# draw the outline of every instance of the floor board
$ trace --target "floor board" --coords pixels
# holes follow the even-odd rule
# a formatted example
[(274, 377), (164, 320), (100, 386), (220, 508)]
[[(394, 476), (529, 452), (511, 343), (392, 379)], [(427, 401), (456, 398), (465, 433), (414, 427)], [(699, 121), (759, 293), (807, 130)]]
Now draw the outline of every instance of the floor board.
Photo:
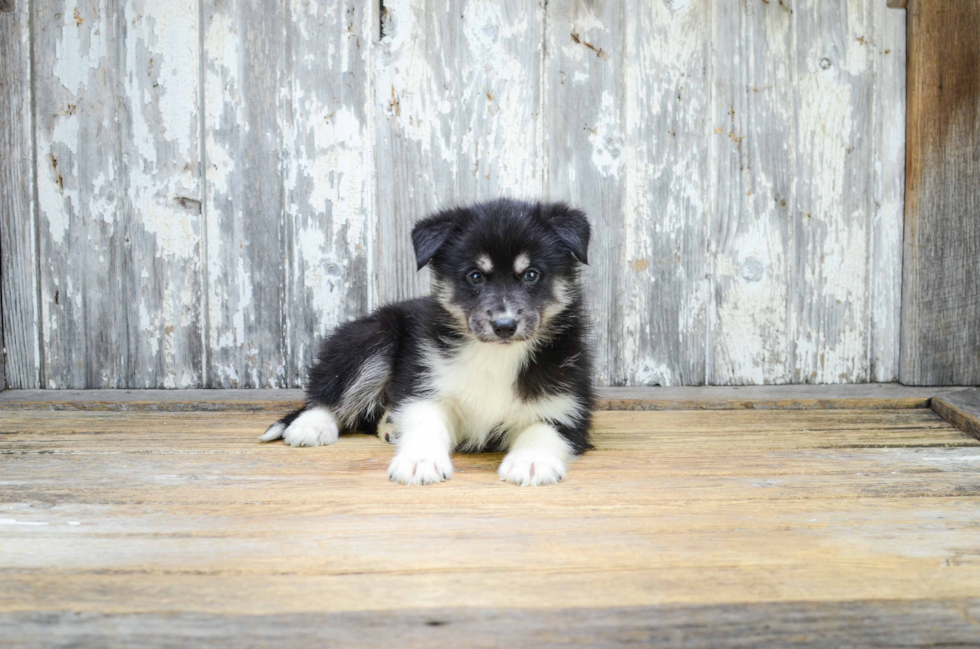
[(373, 437), (351, 434), (332, 447), (297, 449), (255, 440), (274, 414), (268, 411), (150, 412), (16, 409), (0, 411), (0, 646), (103, 646), (117, 640), (135, 646), (175, 646), (205, 640), (215, 646), (250, 646), (235, 635), (248, 632), (259, 646), (306, 646), (316, 638), (338, 646), (383, 646), (382, 630), (402, 635), (406, 647), (439, 642), (488, 647), (487, 633), (507, 645), (562, 646), (761, 646), (788, 646), (803, 637), (807, 646), (842, 646), (841, 638), (862, 639), (856, 646), (969, 646), (980, 641), (980, 443), (925, 408), (822, 410), (672, 410), (599, 412), (595, 420), (596, 449), (575, 462), (564, 484), (522, 489), (496, 480), (497, 454), (456, 455), (453, 481), (420, 489), (394, 485), (384, 475), (393, 447)]

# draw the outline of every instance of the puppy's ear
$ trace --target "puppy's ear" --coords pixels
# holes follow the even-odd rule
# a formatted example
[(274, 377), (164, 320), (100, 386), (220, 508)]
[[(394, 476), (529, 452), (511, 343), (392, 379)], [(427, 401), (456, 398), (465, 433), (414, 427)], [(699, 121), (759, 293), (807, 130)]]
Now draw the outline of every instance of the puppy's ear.
[(421, 270), (432, 258), (456, 228), (457, 221), (455, 212), (440, 212), (416, 223), (412, 231), (412, 238), (417, 264), (417, 270)]
[(586, 215), (581, 211), (570, 207), (563, 203), (541, 205), (541, 216), (552, 228), (563, 242), (567, 245), (577, 260), (584, 264), (588, 265), (587, 254), (591, 231)]

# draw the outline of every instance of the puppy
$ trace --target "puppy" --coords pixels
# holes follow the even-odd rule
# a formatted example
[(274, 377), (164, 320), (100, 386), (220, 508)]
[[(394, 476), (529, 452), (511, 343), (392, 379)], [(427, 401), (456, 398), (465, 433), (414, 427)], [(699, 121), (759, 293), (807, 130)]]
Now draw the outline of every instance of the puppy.
[(260, 439), (267, 441), (282, 439), (293, 447), (336, 443), (339, 432), (376, 430), (380, 422), (393, 433), (396, 452), (387, 472), (391, 480), (410, 485), (437, 483), (453, 477), (452, 451), (506, 450), (499, 472), (500, 479), (519, 485), (545, 485), (563, 480), (569, 461), (591, 447), (589, 437), (593, 400), (591, 356), (586, 341), (587, 328), (577, 266), (586, 263), (591, 228), (584, 214), (561, 203), (534, 204), (504, 199), (438, 213), (418, 222), (411, 233), (418, 267), (432, 267), (434, 295), (381, 307), (371, 315), (338, 327), (321, 345), (317, 359), (309, 371), (305, 406), (272, 425)]

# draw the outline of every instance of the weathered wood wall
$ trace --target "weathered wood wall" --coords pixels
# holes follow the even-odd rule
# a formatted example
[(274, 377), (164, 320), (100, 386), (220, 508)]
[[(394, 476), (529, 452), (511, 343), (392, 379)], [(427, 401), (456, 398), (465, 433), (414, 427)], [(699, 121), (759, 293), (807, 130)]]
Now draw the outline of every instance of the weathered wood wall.
[(18, 0), (15, 14), (3, 14), (3, 101), (4, 164), (3, 299), (8, 351), (7, 382), (13, 387), (258, 387), (299, 385), (318, 334), (385, 301), (425, 292), (427, 273), (415, 274), (408, 234), (414, 220), (441, 206), (504, 194), (569, 200), (591, 214), (596, 236), (586, 276), (592, 297), (600, 384), (716, 384), (890, 381), (898, 376), (904, 170), (905, 11), (886, 9), (884, 0), (655, 0), (646, 2), (386, 0), (382, 3), (301, 0)]
[(902, 325), (901, 381), (917, 385), (980, 384), (980, 4), (974, 0), (914, 0), (909, 7), (908, 175), (904, 257), (904, 303)]

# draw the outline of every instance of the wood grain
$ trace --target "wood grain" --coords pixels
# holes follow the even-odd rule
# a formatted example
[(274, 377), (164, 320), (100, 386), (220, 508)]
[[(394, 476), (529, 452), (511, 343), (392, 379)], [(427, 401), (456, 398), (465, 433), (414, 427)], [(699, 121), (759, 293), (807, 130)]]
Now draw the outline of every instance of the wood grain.
[(902, 278), (897, 270), (902, 264), (903, 244), (905, 173), (906, 85), (906, 12), (893, 10), (877, 1), (873, 6), (875, 21), (873, 42), (875, 74), (874, 91), (874, 111), (875, 133), (874, 158), (875, 175), (870, 278), (870, 358), (869, 379), (873, 381), (895, 381), (898, 376), (900, 349)]
[[(655, 388), (599, 388), (597, 406), (598, 410), (721, 410), (744, 409), (889, 409), (928, 408), (932, 398), (958, 388), (907, 387), (896, 384), (869, 384), (865, 385), (791, 386), (722, 386)], [(167, 411), (282, 410), (298, 407), (303, 401), (302, 390), (255, 389), (251, 390), (12, 390), (0, 396), (0, 410), (108, 410)]]
[[(456, 455), (454, 480), (429, 488), (406, 488), (389, 482), (383, 473), (392, 447), (370, 436), (345, 436), (333, 447), (298, 449), (255, 441), (270, 413), (0, 412), (0, 448), (5, 476), (0, 488), (0, 627), (14, 642), (28, 643), (42, 631), (55, 646), (96, 644), (112, 628), (131, 644), (169, 642), (192, 635), (226, 643), (246, 632), (286, 647), (306, 640), (315, 622), (326, 623), (340, 646), (366, 625), (402, 632), (418, 643), (458, 631), (471, 633), (521, 631), (546, 643), (636, 641), (711, 617), (711, 627), (784, 642), (793, 633), (817, 633), (841, 643), (897, 630), (916, 611), (929, 613), (938, 630), (927, 637), (969, 642), (978, 629), (970, 614), (980, 596), (980, 551), (975, 532), (979, 499), (976, 459), (980, 442), (955, 429), (926, 408), (904, 410), (603, 412), (596, 415), (596, 449), (573, 463), (567, 481), (552, 488), (518, 489), (495, 479), (499, 454)], [(903, 644), (914, 646), (926, 637), (924, 621), (903, 634)]]
[(931, 407), (945, 420), (976, 438), (980, 440), (980, 388), (951, 392), (931, 400)]
[(908, 110), (906, 206), (900, 376), (903, 383), (927, 385), (958, 383), (971, 385), (980, 383), (980, 219), (980, 188), (975, 180), (980, 172), (980, 15), (980, 6), (969, 0), (942, 2), (921, 0), (911, 3), (908, 13)]
[(40, 387), (41, 352), (38, 335), (37, 250), (34, 190), (33, 125), (30, 47), (30, 7), (25, 1), (9, 8), (11, 12), (0, 15), (0, 149), (3, 153), (4, 163), (0, 172), (0, 313), (0, 327), (3, 337), (3, 387), (31, 389)]
[(794, 287), (794, 261), (796, 149), (795, 96), (800, 82), (792, 67), (794, 20), (786, 4), (746, 3), (714, 3), (713, 34), (718, 52), (738, 52), (736, 56), (718, 57), (713, 63), (711, 133), (714, 156), (720, 171), (713, 183), (715, 195), (710, 218), (710, 236), (705, 245), (711, 256), (712, 294), (707, 383), (755, 384), (792, 382), (794, 330), (791, 315)]
[(37, 188), (40, 231), (40, 285), (45, 387), (193, 387), (201, 385), (202, 348), (201, 217), (200, 213), (198, 76), (199, 60), (197, 4), (189, 0), (162, 5), (134, 0), (123, 5), (53, 0), (31, 2), (33, 12), (37, 139)]
[[(500, 1), (455, 3), (450, 13), (433, 0), (394, 0), (381, 3), (213, 0), (150, 7), (146, 0), (87, 3), (74, 0), (36, 0), (31, 11), (36, 23), (36, 111), (28, 110), (37, 132), (36, 165), (41, 275), (36, 277), (31, 217), (4, 228), (4, 328), (13, 387), (99, 388), (298, 387), (319, 335), (387, 301), (427, 293), (428, 272), (415, 273), (409, 233), (415, 220), (436, 209), (504, 194), (569, 201), (589, 212), (595, 233), (587, 279), (600, 385), (636, 386), (708, 384), (841, 383), (896, 380), (900, 312), (903, 169), (904, 14), (872, 0), (723, 3), (711, 0), (618, 3)], [(17, 102), (31, 96), (29, 77), (20, 75)], [(18, 120), (9, 122), (23, 140), (34, 127)], [(5, 191), (5, 200), (30, 207), (30, 197)]]
[(332, 647), (361, 647), (387, 649), (395, 637), (401, 647), (426, 649), (433, 646), (476, 647), (493, 643), (501, 646), (568, 647), (650, 647), (694, 649), (745, 648), (753, 647), (831, 649), (842, 646), (956, 647), (974, 645), (980, 632), (975, 622), (980, 606), (976, 599), (943, 601), (879, 601), (814, 602), (610, 608), (600, 610), (584, 608), (523, 610), (511, 608), (483, 609), (448, 608), (393, 611), (272, 615), (140, 614), (16, 613), (0, 614), (0, 632), (16, 647), (60, 646), (101, 647), (113, 641), (135, 647), (178, 648), (201, 642), (216, 648), (236, 648), (244, 646), (308, 647), (327, 642)]
[[(373, 101), (370, 91), (371, 49), (376, 21), (372, 3), (359, 2), (320, 3), (298, 0), (285, 3), (282, 84), (279, 109), (282, 134), (283, 181), (285, 185), (284, 250), (288, 262), (283, 306), (286, 338), (285, 378), (257, 384), (300, 387), (317, 348), (318, 338), (339, 324), (368, 312), (372, 281), (375, 202), (374, 191), (374, 152), (370, 120)], [(271, 246), (264, 251), (274, 267), (276, 252)], [(253, 47), (246, 40), (240, 46)]]
[(618, 319), (630, 297), (622, 291), (627, 268), (623, 253), (625, 227), (623, 187), (627, 128), (625, 99), (626, 23), (625, 6), (615, 3), (594, 3), (575, 0), (559, 0), (546, 3), (546, 27), (543, 46), (546, 56), (542, 111), (549, 116), (549, 132), (545, 142), (545, 193), (551, 199), (567, 201), (584, 210), (592, 219), (594, 224), (589, 252), (590, 265), (584, 273), (591, 313), (591, 322), (598, 383), (604, 385), (623, 383), (619, 350), (623, 338), (618, 336)]
[(874, 13), (870, 4), (839, 2), (794, 3), (791, 14), (795, 27), (793, 74), (797, 77), (795, 128), (796, 150), (793, 276), (791, 282), (793, 352), (792, 383), (821, 383), (869, 380), (870, 369), (870, 305), (874, 207), (874, 137), (865, 137), (874, 127)]
[[(690, 3), (629, 3), (624, 7), (625, 22), (625, 127), (623, 204), (624, 232), (606, 234), (621, 238), (616, 248), (605, 251), (617, 258), (625, 256), (627, 267), (619, 267), (621, 285), (601, 287), (619, 296), (614, 318), (599, 317), (610, 324), (605, 333), (615, 344), (610, 354), (617, 359), (616, 374), (607, 380), (611, 385), (697, 385), (705, 382), (710, 290), (708, 279), (710, 265), (704, 245), (708, 238), (706, 214), (710, 212), (712, 166), (709, 130), (711, 83), (711, 2), (698, 1)], [(597, 257), (597, 264), (609, 263), (609, 257)]]
[(284, 386), (288, 378), (285, 315), (285, 191), (281, 155), (283, 143), (280, 109), (283, 93), (285, 24), (282, 4), (252, 0), (208, 0), (204, 3), (203, 46), (204, 74), (203, 89), (206, 167), (205, 202), (207, 251), (208, 359), (206, 382), (207, 387), (246, 388)]
[(377, 304), (429, 294), (429, 270), (417, 272), (410, 234), (413, 223), (432, 211), (452, 205), (456, 200), (457, 149), (458, 131), (455, 117), (459, 88), (455, 82), (455, 55), (458, 46), (460, 20), (455, 9), (442, 20), (429, 20), (430, 16), (442, 15), (442, 5), (432, 0), (385, 0), (383, 15), (379, 16), (382, 32), (374, 54), (375, 67), (374, 103), (377, 137), (377, 197), (376, 286)]

